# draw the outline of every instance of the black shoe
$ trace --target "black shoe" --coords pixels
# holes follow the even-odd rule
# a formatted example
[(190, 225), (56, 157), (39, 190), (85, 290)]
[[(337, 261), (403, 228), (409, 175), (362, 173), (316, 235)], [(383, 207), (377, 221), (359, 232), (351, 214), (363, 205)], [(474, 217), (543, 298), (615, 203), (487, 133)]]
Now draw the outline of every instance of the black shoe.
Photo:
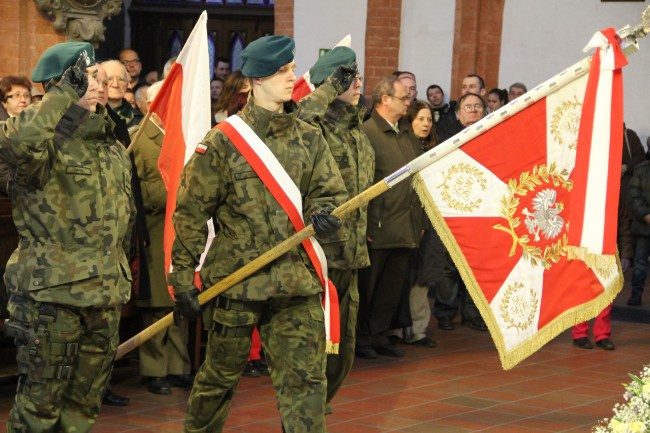
[(453, 322), (453, 319), (450, 317), (444, 317), (439, 319), (438, 320), (438, 328), (441, 330), (450, 331), (455, 329)]
[(248, 361), (242, 375), (246, 377), (259, 377), (263, 374), (254, 366), (252, 362)]
[(422, 337), (424, 338), (411, 342), (407, 342), (406, 344), (430, 348), (434, 348), (438, 345), (435, 341), (430, 339), (426, 337)]
[(360, 358), (367, 359), (377, 359), (378, 355), (378, 353), (370, 346), (357, 346), (355, 350), (355, 356)]
[(579, 347), (583, 349), (593, 349), (593, 345), (590, 340), (586, 337), (581, 337), (583, 338), (574, 339), (573, 341), (573, 345)]
[(483, 319), (479, 317), (464, 321), (463, 320), (462, 324), (467, 326), (472, 329), (480, 331), (488, 331), (488, 328)]
[(112, 406), (127, 406), (131, 400), (129, 398), (115, 394), (111, 389), (107, 389), (104, 395), (102, 400), (102, 404)]
[(162, 395), (166, 395), (171, 394), (171, 386), (165, 377), (146, 377), (141, 381), (146, 387), (149, 392), (156, 394)]
[(387, 345), (378, 346), (374, 347), (374, 350), (377, 354), (390, 357), (403, 357), (405, 353), (404, 352), (404, 351), (395, 347), (391, 345), (387, 344)]
[(260, 374), (266, 376), (270, 376), (270, 370), (268, 366), (265, 362), (260, 359), (258, 360), (253, 360), (248, 363), (252, 364), (254, 368), (258, 370)]
[(627, 302), (627, 305), (632, 306), (638, 306), (642, 304), (642, 298), (640, 294), (633, 293)]
[(615, 350), (615, 346), (613, 342), (608, 338), (607, 338), (596, 341), (596, 345), (600, 347), (605, 350)]
[(193, 376), (189, 375), (182, 374), (180, 375), (168, 375), (167, 378), (168, 381), (171, 386), (184, 389), (188, 389), (192, 388), (194, 380)]

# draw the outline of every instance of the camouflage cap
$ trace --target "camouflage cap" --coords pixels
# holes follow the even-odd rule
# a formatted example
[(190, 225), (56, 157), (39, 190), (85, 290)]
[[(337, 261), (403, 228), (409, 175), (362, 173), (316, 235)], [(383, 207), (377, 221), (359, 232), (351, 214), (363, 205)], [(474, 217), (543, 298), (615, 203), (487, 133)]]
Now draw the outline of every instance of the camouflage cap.
[(62, 76), (66, 69), (76, 63), (80, 55), (85, 52), (88, 60), (87, 66), (95, 65), (95, 55), (93, 47), (89, 42), (64, 42), (48, 48), (41, 56), (32, 72), (32, 82), (45, 83), (52, 79), (56, 79)]
[(254, 78), (266, 77), (274, 74), (283, 66), (293, 61), (295, 54), (295, 44), (292, 38), (281, 35), (273, 35), (260, 38), (249, 44), (242, 52), (242, 72), (245, 77)]
[(356, 55), (354, 51), (348, 47), (340, 46), (328, 51), (320, 57), (310, 70), (309, 69), (311, 83), (317, 86), (323, 83), (334, 71), (339, 65), (349, 65), (356, 61)]

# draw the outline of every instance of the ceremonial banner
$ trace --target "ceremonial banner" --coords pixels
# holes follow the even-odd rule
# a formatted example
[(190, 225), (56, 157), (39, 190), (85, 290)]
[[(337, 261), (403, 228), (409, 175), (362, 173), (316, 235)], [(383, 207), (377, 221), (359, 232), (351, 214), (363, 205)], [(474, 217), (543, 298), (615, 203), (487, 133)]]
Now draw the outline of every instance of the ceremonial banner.
[[(299, 100), (313, 92), (315, 89), (314, 85), (310, 82), (310, 74), (308, 70), (305, 74), (294, 83), (294, 89), (292, 95), (292, 100), (297, 103)], [(334, 46), (336, 47), (340, 46), (351, 47), (351, 36), (348, 34), (340, 41)]]
[(607, 29), (594, 39), (600, 48), (593, 57), (589, 72), (558, 86), (558, 80), (550, 80), (442, 144), (461, 140), (463, 135), (472, 134), (476, 137), (419, 172), (413, 180), (427, 213), (455, 262), (494, 339), (504, 369), (512, 368), (565, 329), (595, 316), (613, 301), (623, 282), (616, 254), (616, 216), (620, 178), (622, 142), (622, 78), (620, 68), (627, 62), (617, 43), (613, 29)]
[[(185, 45), (173, 65), (149, 111), (155, 113), (161, 118), (165, 134), (158, 164), (167, 192), (167, 198), (164, 241), (165, 270), (170, 271), (172, 245), (175, 237), (171, 218), (175, 209), (178, 186), (182, 170), (199, 143), (210, 129), (209, 57), (207, 43), (207, 14), (205, 10), (200, 16)], [(212, 240), (214, 231), (210, 230)]]

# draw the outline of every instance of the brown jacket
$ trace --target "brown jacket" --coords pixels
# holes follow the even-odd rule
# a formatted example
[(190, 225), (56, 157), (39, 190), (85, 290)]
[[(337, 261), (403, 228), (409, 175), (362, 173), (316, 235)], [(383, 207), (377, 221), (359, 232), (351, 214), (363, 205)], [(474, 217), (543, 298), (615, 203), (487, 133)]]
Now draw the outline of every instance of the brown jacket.
[[(418, 248), (423, 222), (423, 210), (418, 197), (411, 185), (411, 178), (401, 182), (386, 192), (371, 201), (368, 208), (368, 227), (367, 234), (373, 240), (369, 245), (370, 249)], [(407, 126), (400, 126), (400, 133), (395, 132), (386, 120), (373, 110), (371, 117), (361, 126), (362, 131), (368, 136), (375, 152), (375, 174), (373, 183), (377, 183), (411, 161), (421, 154), (419, 141), (409, 131)]]

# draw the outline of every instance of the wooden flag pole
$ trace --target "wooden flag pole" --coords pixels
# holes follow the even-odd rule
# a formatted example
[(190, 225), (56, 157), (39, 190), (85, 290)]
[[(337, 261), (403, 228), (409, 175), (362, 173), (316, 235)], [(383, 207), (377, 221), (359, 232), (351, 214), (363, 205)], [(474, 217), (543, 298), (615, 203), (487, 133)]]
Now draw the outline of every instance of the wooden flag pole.
[[(348, 201), (333, 211), (333, 215), (341, 218), (388, 190), (394, 185), (408, 178), (459, 147), (520, 111), (565, 85), (589, 72), (591, 58), (588, 57), (570, 67), (493, 113), (447, 140)], [(201, 293), (198, 301), (203, 305), (298, 245), (315, 234), (313, 227), (309, 225), (300, 231)], [(173, 324), (173, 314), (170, 313), (119, 346), (116, 357), (118, 360), (157, 333)], [(618, 33), (627, 45), (624, 50), (626, 55), (637, 50), (636, 40), (650, 33), (650, 6), (642, 14), (642, 23), (632, 28), (626, 27)], [(132, 143), (138, 139), (137, 133)]]
[[(199, 296), (199, 303), (203, 305), (279, 257), (299, 245), (306, 239), (315, 235), (314, 228), (310, 225), (290, 237), (228, 276), (203, 292)], [(157, 333), (173, 324), (173, 314), (170, 313), (139, 333), (120, 345), (118, 349), (116, 359), (120, 359), (126, 354), (137, 347)], [(381, 181), (356, 196), (334, 210), (332, 214), (340, 218), (349, 214), (364, 204), (388, 190), (387, 182)]]

